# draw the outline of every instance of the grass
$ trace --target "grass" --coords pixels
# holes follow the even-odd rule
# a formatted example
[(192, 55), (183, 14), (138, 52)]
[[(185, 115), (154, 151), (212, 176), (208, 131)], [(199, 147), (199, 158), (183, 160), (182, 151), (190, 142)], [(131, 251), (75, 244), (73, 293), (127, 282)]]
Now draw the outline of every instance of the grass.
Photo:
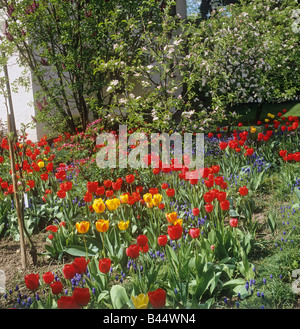
[(299, 300), (296, 294), (293, 293), (291, 284), (295, 279), (291, 277), (292, 271), (300, 267), (300, 251), (299, 247), (300, 239), (300, 218), (299, 201), (295, 192), (284, 194), (284, 191), (278, 199), (278, 192), (277, 187), (269, 192), (270, 198), (265, 199), (261, 193), (254, 202), (260, 207), (259, 213), (267, 220), (268, 214), (272, 211), (276, 224), (276, 228), (273, 234), (267, 224), (262, 225), (261, 224), (256, 247), (251, 260), (255, 267), (255, 280), (249, 282), (248, 293), (248, 297), (244, 299), (234, 298), (231, 300), (230, 307), (234, 308), (253, 309), (263, 308), (274, 309), (292, 309), (299, 308)]

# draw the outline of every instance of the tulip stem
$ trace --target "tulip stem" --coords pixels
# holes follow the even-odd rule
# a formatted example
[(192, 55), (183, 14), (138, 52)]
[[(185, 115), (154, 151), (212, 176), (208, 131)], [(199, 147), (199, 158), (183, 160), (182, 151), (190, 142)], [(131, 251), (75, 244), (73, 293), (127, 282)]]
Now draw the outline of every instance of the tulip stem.
[(101, 234), (100, 232), (101, 240), (102, 240), (103, 250), (103, 255), (105, 259), (105, 251), (104, 238), (103, 234), (105, 233), (103, 233)]
[(86, 257), (86, 261), (88, 258), (88, 252), (86, 242), (85, 235), (83, 235), (84, 245), (85, 243)]

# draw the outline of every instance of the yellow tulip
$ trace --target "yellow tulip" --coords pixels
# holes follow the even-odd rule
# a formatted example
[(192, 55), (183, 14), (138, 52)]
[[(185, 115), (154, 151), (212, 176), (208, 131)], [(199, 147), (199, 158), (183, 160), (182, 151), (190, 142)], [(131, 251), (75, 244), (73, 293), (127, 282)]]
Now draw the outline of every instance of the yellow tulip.
[(124, 203), (128, 203), (129, 196), (127, 195), (129, 194), (122, 194), (120, 197), (121, 202)]
[(146, 203), (148, 203), (152, 202), (152, 194), (151, 193), (147, 193), (143, 195), (143, 198)]
[(266, 118), (265, 121), (265, 122), (269, 122), (270, 120)]
[(153, 197), (153, 202), (154, 206), (157, 206), (161, 203), (162, 199), (162, 195), (160, 194), (155, 194)]
[(101, 232), (103, 233), (107, 231), (109, 227), (109, 220), (99, 219), (100, 220), (96, 221), (96, 227), (97, 231)]
[(88, 233), (86, 232), (90, 229), (89, 228), (90, 223), (87, 221), (81, 221), (80, 223), (76, 223), (76, 228), (78, 232), (79, 233), (83, 234), (86, 233)]
[(118, 223), (118, 226), (121, 231), (122, 230), (126, 230), (129, 226), (129, 220), (125, 222), (122, 220)]
[(146, 204), (148, 208), (153, 208), (154, 204), (152, 201), (148, 203), (146, 203)]
[(267, 116), (273, 119), (273, 118), (276, 116), (270, 113), (268, 113)]
[(166, 217), (169, 223), (174, 223), (177, 219), (177, 213), (175, 212), (171, 212), (173, 213), (168, 213), (167, 212)]
[(43, 168), (44, 166), (44, 162), (43, 161), (39, 161), (38, 164), (39, 168)]
[(174, 226), (178, 225), (182, 226), (182, 219), (176, 219), (173, 223)]
[(250, 129), (251, 133), (255, 133), (257, 129), (256, 128), (251, 126)]
[(136, 309), (147, 309), (149, 301), (149, 298), (147, 294), (140, 294), (137, 296), (131, 296), (132, 301)]
[(105, 208), (105, 205), (102, 199), (100, 197), (99, 199), (95, 199), (92, 206), (96, 213), (100, 213), (104, 212)]
[(109, 210), (111, 211), (115, 210), (119, 207), (120, 203), (120, 200), (117, 198), (113, 198), (115, 199), (108, 200), (106, 201), (106, 205)]

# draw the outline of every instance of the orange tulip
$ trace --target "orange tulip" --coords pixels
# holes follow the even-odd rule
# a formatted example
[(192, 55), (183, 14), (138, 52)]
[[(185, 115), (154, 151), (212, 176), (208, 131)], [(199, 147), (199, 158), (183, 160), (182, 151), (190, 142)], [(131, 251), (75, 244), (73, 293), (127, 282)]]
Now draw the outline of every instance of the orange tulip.
[(103, 233), (107, 231), (109, 227), (109, 220), (99, 219), (100, 220), (96, 221), (96, 227), (97, 231), (101, 232)]
[(177, 213), (175, 212), (171, 212), (173, 213), (168, 213), (167, 212), (166, 217), (169, 223), (174, 223), (177, 219)]
[(79, 233), (83, 234), (86, 233), (88, 233), (86, 232), (90, 229), (89, 228), (90, 223), (87, 221), (81, 221), (80, 223), (76, 223), (76, 228), (78, 232)]

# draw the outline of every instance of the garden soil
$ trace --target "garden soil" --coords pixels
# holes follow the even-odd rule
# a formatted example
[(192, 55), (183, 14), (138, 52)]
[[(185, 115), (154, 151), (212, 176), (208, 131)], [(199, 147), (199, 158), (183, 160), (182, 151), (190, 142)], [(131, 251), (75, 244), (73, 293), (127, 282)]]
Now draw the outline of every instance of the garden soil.
[[(38, 254), (36, 266), (33, 264), (31, 256), (29, 253), (30, 248), (28, 243), (26, 243), (27, 264), (26, 269), (22, 269), (20, 246), (19, 241), (15, 241), (10, 238), (0, 238), (0, 269), (5, 273), (5, 286), (6, 290), (10, 289), (14, 290), (17, 283), (20, 289), (24, 291), (26, 288), (24, 281), (24, 275), (31, 273), (38, 273), (41, 279), (42, 274), (48, 271), (54, 272), (54, 273), (59, 275), (62, 270), (63, 264), (73, 261), (69, 258), (64, 258), (59, 262), (41, 254), (45, 253), (45, 249), (46, 239), (48, 235), (48, 232), (43, 231), (31, 236), (31, 238)], [(3, 307), (3, 293), (0, 292), (0, 308)]]

